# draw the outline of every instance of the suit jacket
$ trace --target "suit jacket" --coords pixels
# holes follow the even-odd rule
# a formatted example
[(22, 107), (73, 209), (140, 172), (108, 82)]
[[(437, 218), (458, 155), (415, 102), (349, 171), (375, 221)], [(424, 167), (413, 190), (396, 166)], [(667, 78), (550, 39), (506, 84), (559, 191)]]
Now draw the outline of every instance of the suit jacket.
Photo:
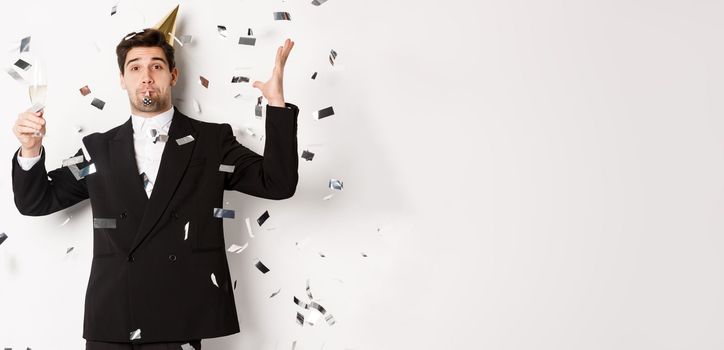
[[(146, 195), (135, 159), (131, 117), (123, 124), (106, 132), (87, 135), (82, 139), (97, 171), (78, 181), (67, 166), (46, 172), (43, 153), (40, 161), (27, 172), (20, 168), (15, 155), (12, 161), (12, 175), (15, 204), (22, 215), (35, 216), (46, 215), (63, 209), (89, 198), (94, 219), (93, 258), (85, 301), (83, 338), (96, 341), (146, 343), (218, 337), (240, 332), (225, 247), (222, 219), (213, 216), (214, 208), (223, 208), (224, 190), (233, 190), (268, 199), (285, 199), (294, 195), (298, 179), (297, 126), (298, 107), (288, 103), (286, 108), (267, 106), (265, 151), (262, 157), (237, 142), (229, 125), (203, 122), (187, 117), (176, 109), (162, 157), (156, 183), (149, 199)], [(220, 164), (235, 166), (233, 173), (219, 171)], [(175, 140), (192, 135), (194, 141), (181, 145)], [(131, 341), (131, 331), (141, 330), (141, 339)], [(90, 163), (87, 159), (77, 167), (82, 168)], [(211, 273), (219, 286), (212, 284)], [(185, 227), (189, 223), (187, 240)]]

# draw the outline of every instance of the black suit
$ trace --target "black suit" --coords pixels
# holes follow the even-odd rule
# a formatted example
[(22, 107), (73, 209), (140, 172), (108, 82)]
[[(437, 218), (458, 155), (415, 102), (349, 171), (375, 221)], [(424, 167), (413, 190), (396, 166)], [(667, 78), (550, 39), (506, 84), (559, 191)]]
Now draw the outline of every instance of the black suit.
[[(90, 197), (93, 218), (115, 219), (115, 228), (94, 228), (93, 259), (86, 296), (83, 338), (88, 340), (114, 342), (129, 342), (131, 332), (140, 328), (142, 337), (133, 343), (163, 342), (218, 337), (240, 332), (224, 241), (222, 219), (213, 216), (213, 208), (223, 208), (223, 190), (234, 190), (269, 199), (286, 199), (294, 194), (298, 180), (297, 125), (298, 107), (288, 103), (286, 108), (267, 106), (265, 151), (262, 157), (237, 142), (229, 125), (203, 122), (185, 116), (176, 109), (151, 198), (147, 197), (136, 165), (131, 118), (125, 123), (104, 133), (94, 133), (82, 139), (97, 171), (78, 181), (66, 166), (46, 173), (43, 153), (40, 162), (27, 171), (21, 170), (14, 155), (12, 175), (16, 206), (23, 215), (38, 216), (56, 212)], [(179, 146), (176, 140), (189, 134), (195, 140)], [(233, 173), (219, 171), (220, 164), (235, 165)], [(190, 222), (186, 241), (184, 226)], [(211, 282), (213, 272), (219, 287)], [(89, 165), (87, 158), (78, 168)]]

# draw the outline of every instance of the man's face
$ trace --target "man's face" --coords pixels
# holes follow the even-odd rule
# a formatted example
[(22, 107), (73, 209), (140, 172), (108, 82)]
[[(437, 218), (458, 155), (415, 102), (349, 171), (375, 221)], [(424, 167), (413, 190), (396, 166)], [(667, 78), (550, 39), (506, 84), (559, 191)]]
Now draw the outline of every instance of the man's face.
[[(125, 71), (120, 77), (122, 88), (127, 91), (131, 105), (132, 112), (138, 116), (150, 117), (167, 110), (171, 107), (171, 88), (176, 84), (178, 77), (178, 69), (170, 70), (163, 49), (159, 47), (133, 47), (127, 54), (124, 65)], [(148, 97), (152, 103), (144, 105), (144, 97)]]

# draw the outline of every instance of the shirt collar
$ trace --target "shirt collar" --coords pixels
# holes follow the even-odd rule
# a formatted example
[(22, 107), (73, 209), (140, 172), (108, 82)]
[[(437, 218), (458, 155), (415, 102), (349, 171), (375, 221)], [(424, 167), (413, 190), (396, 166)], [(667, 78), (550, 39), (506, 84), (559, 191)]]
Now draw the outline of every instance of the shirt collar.
[(140, 134), (147, 129), (151, 128), (155, 128), (161, 130), (167, 131), (168, 127), (172, 120), (175, 110), (172, 105), (170, 109), (155, 116), (151, 117), (144, 117), (131, 114), (132, 123), (134, 134)]

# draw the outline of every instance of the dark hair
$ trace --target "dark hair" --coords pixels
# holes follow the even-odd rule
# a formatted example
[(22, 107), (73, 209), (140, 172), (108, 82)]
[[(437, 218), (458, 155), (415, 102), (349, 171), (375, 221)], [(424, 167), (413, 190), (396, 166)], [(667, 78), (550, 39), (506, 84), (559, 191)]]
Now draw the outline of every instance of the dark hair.
[(167, 42), (166, 37), (163, 33), (155, 29), (148, 28), (143, 30), (143, 32), (134, 32), (130, 33), (123, 39), (121, 41), (116, 48), (118, 64), (121, 74), (124, 74), (125, 70), (124, 64), (128, 53), (133, 47), (159, 47), (163, 49), (169, 66), (169, 70), (173, 70), (175, 66), (174, 53), (174, 48)]

